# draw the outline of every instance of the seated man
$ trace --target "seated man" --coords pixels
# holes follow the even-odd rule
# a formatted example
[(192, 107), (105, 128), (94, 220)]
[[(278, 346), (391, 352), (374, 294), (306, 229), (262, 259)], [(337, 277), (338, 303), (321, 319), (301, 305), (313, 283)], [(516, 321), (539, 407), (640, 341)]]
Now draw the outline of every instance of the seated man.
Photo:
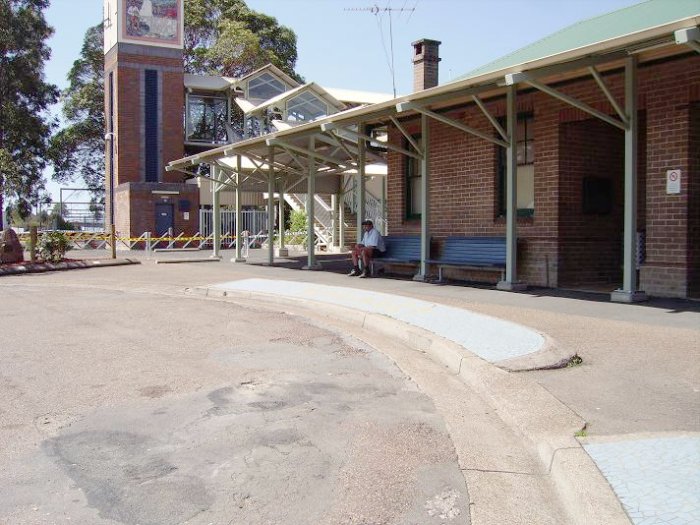
[[(385, 251), (385, 244), (382, 236), (377, 229), (374, 228), (372, 220), (366, 220), (362, 222), (363, 235), (360, 243), (355, 245), (352, 251), (353, 268), (348, 275), (353, 277), (358, 275), (362, 278), (370, 277), (370, 262), (372, 258), (378, 256)], [(362, 273), (360, 270), (359, 261), (362, 261)]]

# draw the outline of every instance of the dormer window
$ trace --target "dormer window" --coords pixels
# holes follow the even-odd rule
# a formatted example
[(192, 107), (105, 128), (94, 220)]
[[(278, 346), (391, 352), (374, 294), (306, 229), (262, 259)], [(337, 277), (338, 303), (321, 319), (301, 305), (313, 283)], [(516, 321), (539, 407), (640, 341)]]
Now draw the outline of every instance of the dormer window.
[(272, 98), (286, 91), (286, 87), (284, 83), (269, 73), (262, 73), (262, 74), (248, 82), (248, 99), (254, 102), (261, 102)]
[(312, 93), (307, 91), (296, 96), (288, 100), (287, 105), (287, 120), (292, 121), (309, 121), (328, 115), (328, 108), (326, 103), (318, 97)]

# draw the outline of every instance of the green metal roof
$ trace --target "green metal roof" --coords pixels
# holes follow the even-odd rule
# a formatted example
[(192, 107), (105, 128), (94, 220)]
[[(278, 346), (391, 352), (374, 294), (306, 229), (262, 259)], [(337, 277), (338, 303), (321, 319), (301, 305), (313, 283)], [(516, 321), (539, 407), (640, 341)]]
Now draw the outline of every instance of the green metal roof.
[(576, 23), (516, 51), (471, 71), (453, 80), (457, 81), (508, 68), (568, 51), (632, 34), (665, 24), (700, 15), (700, 0), (649, 0), (638, 4)]

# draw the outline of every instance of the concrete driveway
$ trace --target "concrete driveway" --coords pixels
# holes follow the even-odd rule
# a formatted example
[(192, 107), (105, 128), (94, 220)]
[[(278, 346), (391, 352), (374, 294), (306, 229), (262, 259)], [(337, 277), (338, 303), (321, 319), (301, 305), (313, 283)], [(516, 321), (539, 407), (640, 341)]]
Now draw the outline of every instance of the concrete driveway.
[[(359, 281), (324, 272), (306, 272), (227, 263), (159, 265), (143, 257), (143, 265), (1, 278), (0, 312), (8, 327), (0, 353), (0, 493), (0, 523), (472, 523), (476, 525), (511, 523), (629, 523), (618, 500), (607, 498), (609, 484), (596, 485), (580, 461), (565, 461), (553, 471), (550, 459), (579, 453), (563, 441), (587, 422), (587, 451), (602, 460), (613, 454), (604, 445), (642, 437), (698, 435), (698, 307), (628, 306), (535, 292), (520, 294), (383, 279)], [(444, 364), (390, 337), (329, 316), (326, 307), (296, 308), (289, 302), (228, 301), (189, 295), (184, 290), (259, 277), (371, 290), (485, 314), (522, 325), (547, 336), (550, 348), (584, 357), (581, 367), (481, 376), (474, 369), (473, 380), (484, 384), (475, 390), (444, 368)], [(555, 436), (554, 447), (543, 451), (518, 424), (520, 413), (540, 421), (535, 434)], [(616, 492), (635, 523), (664, 523), (665, 503), (637, 521), (623, 493)], [(542, 400), (551, 411), (521, 395), (520, 387)], [(689, 483), (676, 480), (677, 493), (662, 496), (679, 498)], [(569, 412), (562, 427), (555, 423), (562, 407)], [(642, 443), (658, 451), (658, 442)], [(646, 497), (634, 494), (631, 505)]]
[(0, 523), (115, 523), (138, 524), (196, 523), (297, 524), (320, 523), (468, 523), (468, 496), (453, 444), (432, 401), (384, 355), (357, 339), (324, 329), (292, 315), (141, 291), (74, 286), (57, 276), (29, 276), (2, 282), (2, 318), (6, 327), (0, 358), (1, 438)]

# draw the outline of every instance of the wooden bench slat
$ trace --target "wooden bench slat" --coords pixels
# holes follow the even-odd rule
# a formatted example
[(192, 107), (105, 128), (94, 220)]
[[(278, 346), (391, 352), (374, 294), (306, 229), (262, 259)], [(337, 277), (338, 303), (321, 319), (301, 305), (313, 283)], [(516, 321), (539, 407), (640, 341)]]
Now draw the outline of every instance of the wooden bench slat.
[(374, 274), (375, 263), (382, 264), (410, 264), (414, 265), (420, 263), (421, 253), (421, 240), (419, 235), (388, 235), (384, 239), (386, 249), (384, 253), (372, 259), (370, 266), (371, 273)]
[(446, 266), (458, 267), (481, 270), (491, 270), (504, 271), (506, 260), (506, 239), (501, 237), (474, 237), (454, 236), (445, 239), (442, 250), (439, 257), (427, 261), (428, 263), (438, 265), (439, 278), (442, 282), (442, 268)]

